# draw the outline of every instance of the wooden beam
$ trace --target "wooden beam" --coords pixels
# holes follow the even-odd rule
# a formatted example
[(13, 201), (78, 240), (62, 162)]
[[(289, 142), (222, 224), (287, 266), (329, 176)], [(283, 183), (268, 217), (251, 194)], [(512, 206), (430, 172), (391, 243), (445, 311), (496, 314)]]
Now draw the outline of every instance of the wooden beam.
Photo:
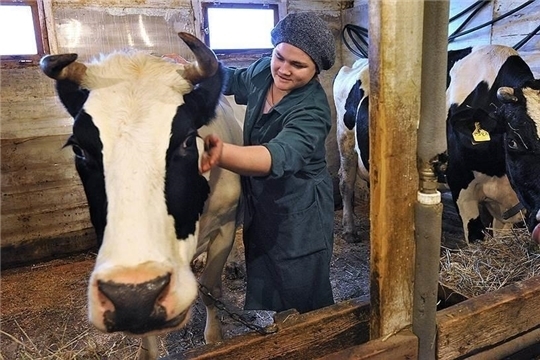
[(370, 33), (369, 59), (370, 65), (370, 153), (371, 281), (371, 338), (375, 339), (398, 332), (412, 323), (414, 261), (415, 257), (414, 234), (414, 208), (418, 187), (417, 158), (417, 129), (420, 113), (420, 97), (422, 46), (423, 0), (404, 1), (398, 0), (378, 1), (369, 1)]
[(380, 339), (372, 340), (364, 344), (356, 346), (319, 358), (318, 360), (384, 360), (391, 359), (395, 360), (400, 359), (418, 359), (418, 338), (409, 330), (405, 330), (397, 334), (384, 339)]
[(467, 358), (467, 360), (479, 360), (504, 359), (508, 360), (527, 359), (537, 359), (540, 354), (540, 328), (538, 328), (506, 342), (500, 345), (477, 354)]
[(278, 358), (290, 360), (313, 359), (356, 345), (367, 342), (369, 338), (369, 303), (364, 299), (352, 299), (347, 301), (307, 313), (288, 312), (276, 314), (275, 321), (278, 331), (272, 334), (263, 335), (253, 332), (236, 336), (221, 343), (202, 346), (182, 354), (171, 355), (161, 360), (200, 359), (236, 360), (241, 359), (273, 359)]
[(463, 358), (498, 347), (503, 344), (522, 337), (527, 337), (529, 332), (540, 328), (540, 275), (528, 280), (512, 284), (496, 291), (472, 298), (438, 312), (437, 317), (438, 330), (437, 345), (437, 360)]

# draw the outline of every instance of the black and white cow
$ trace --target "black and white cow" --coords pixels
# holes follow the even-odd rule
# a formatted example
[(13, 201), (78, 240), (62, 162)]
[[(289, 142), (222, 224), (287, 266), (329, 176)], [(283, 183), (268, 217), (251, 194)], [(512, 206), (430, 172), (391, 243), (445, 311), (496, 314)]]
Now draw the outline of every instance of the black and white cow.
[[(58, 96), (69, 113), (74, 118), (73, 133), (67, 143), (75, 153), (75, 164), (86, 193), (92, 221), (100, 246), (88, 287), (89, 319), (94, 326), (105, 332), (122, 332), (145, 336), (176, 329), (188, 323), (191, 306), (198, 294), (198, 284), (190, 266), (191, 261), (203, 251), (207, 251), (207, 264), (199, 281), (217, 298), (221, 293), (221, 272), (234, 241), (237, 209), (240, 192), (239, 175), (216, 167), (206, 174), (199, 174), (199, 160), (204, 147), (201, 137), (211, 132), (219, 134), (225, 141), (240, 144), (242, 140), (241, 128), (235, 119), (232, 108), (221, 95), (224, 73), (213, 52), (194, 36), (180, 32), (181, 38), (195, 54), (196, 62), (181, 65), (141, 52), (113, 53), (88, 64), (76, 62), (77, 54), (47, 56), (42, 59), (41, 66), (46, 75), (55, 79)], [(207, 311), (205, 339), (208, 343), (222, 340), (221, 326), (214, 302), (208, 296), (202, 295)], [(157, 353), (150, 353), (147, 358), (156, 357)]]
[(504, 133), (503, 145), (505, 149), (507, 174), (522, 204), (529, 212), (527, 220), (527, 226), (534, 241), (540, 245), (540, 79), (526, 81), (523, 85), (516, 87), (500, 87), (497, 93), (497, 97), (503, 104), (495, 113), (495, 118), (497, 122), (497, 130)]
[[(465, 50), (468, 54), (453, 65), (449, 73), (450, 83), (446, 93), (448, 114), (447, 123), (448, 168), (446, 174), (449, 187), (463, 222), (466, 240), (475, 241), (484, 237), (485, 225), (482, 221), (479, 203), (485, 205), (492, 216), (494, 229), (503, 227), (505, 223), (510, 223), (522, 220), (522, 215), (513, 211), (520, 202), (517, 195), (526, 190), (529, 185), (524, 184), (517, 176), (511, 184), (507, 175), (509, 168), (505, 159), (510, 149), (505, 142), (506, 132), (504, 122), (509, 121), (512, 115), (502, 120), (498, 129), (495, 122), (481, 121), (499, 109), (503, 105), (497, 96), (497, 91), (502, 87), (521, 88), (527, 81), (535, 79), (531, 70), (514, 49), (505, 46), (487, 45)], [(533, 202), (523, 203), (530, 214), (536, 210)], [(533, 134), (524, 134), (530, 142), (535, 143), (536, 139), (532, 138)], [(526, 157), (517, 158), (516, 165)]]
[[(528, 213), (528, 225), (534, 239), (538, 242), (540, 230), (534, 230), (540, 219), (540, 186), (533, 176), (540, 177), (540, 157), (534, 152), (540, 145), (537, 131), (532, 132), (540, 123), (538, 104), (540, 96), (535, 89), (534, 77), (529, 67), (513, 49), (505, 46), (489, 45), (448, 52), (447, 123), (448, 168), (446, 178), (463, 224), (466, 241), (482, 240), (486, 226), (482, 209), (486, 209), (489, 217), (493, 218), (493, 227), (497, 229), (521, 220), (520, 205), (524, 206)], [(354, 241), (353, 194), (357, 168), (361, 169), (360, 176), (368, 180), (368, 112), (369, 73), (367, 59), (358, 59), (352, 68), (342, 67), (334, 82), (334, 96), (337, 114), (337, 135), (340, 152), (340, 189), (343, 200), (343, 222), (345, 238)], [(526, 95), (511, 97), (518, 100), (503, 105), (502, 101), (510, 97), (496, 94), (500, 87), (516, 88), (513, 92)], [(522, 124), (519, 135), (515, 135), (516, 128), (511, 121), (527, 124), (528, 132), (524, 132)], [(527, 143), (519, 153), (510, 147), (517, 144), (516, 138)], [(497, 113), (498, 123), (492, 118)], [(501, 94), (509, 94), (508, 89)]]
[(354, 193), (357, 175), (362, 179), (369, 183), (369, 91), (369, 74), (368, 59), (362, 58), (355, 61), (352, 67), (343, 66), (334, 79), (333, 94), (336, 110), (336, 128), (338, 147), (340, 159), (339, 178), (339, 188), (342, 199), (343, 213), (342, 222), (344, 239), (348, 242), (356, 242), (356, 235), (354, 217)]

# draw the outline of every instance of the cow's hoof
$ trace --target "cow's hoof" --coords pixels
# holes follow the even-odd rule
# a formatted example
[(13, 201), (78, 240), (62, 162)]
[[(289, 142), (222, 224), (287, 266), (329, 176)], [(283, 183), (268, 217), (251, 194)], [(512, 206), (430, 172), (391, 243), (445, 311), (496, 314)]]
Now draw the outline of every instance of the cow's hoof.
[(246, 271), (244, 266), (237, 262), (228, 262), (225, 266), (224, 271), (225, 277), (230, 280), (243, 279), (244, 279), (246, 275)]
[(348, 243), (358, 243), (362, 241), (361, 237), (357, 234), (349, 233), (345, 233), (347, 234), (343, 234), (343, 239)]
[(207, 260), (207, 254), (208, 253), (204, 252), (192, 261), (192, 268), (194, 272), (198, 272), (203, 270), (205, 268)]

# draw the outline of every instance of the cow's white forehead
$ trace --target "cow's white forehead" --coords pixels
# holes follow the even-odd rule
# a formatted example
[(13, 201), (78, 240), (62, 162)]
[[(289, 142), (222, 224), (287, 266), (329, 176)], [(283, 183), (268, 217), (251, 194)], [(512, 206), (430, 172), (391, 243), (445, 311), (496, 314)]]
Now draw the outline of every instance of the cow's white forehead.
[(529, 88), (523, 88), (523, 94), (526, 100), (526, 104), (527, 112), (528, 116), (535, 122), (537, 133), (537, 135), (540, 139), (540, 91)]
[(148, 84), (150, 87), (146, 90), (157, 90), (153, 88), (159, 86), (169, 87), (175, 92), (182, 94), (189, 93), (192, 89), (191, 83), (184, 79), (182, 75), (184, 65), (171, 62), (156, 56), (140, 51), (130, 51), (128, 52), (116, 52), (96, 58), (87, 64), (86, 76), (83, 80), (82, 86), (88, 89), (92, 90), (112, 85), (124, 81), (138, 82), (143, 85)]
[[(142, 259), (160, 262), (167, 261), (176, 237), (173, 217), (168, 214), (165, 196), (166, 155), (170, 140), (173, 119), (179, 106), (184, 103), (183, 95), (191, 90), (191, 84), (179, 75), (180, 66), (146, 54), (114, 54), (99, 62), (88, 65), (87, 75), (83, 85), (91, 90), (84, 107), (98, 129), (102, 148), (103, 163), (107, 201), (107, 223), (99, 258), (115, 257), (115, 262), (126, 266), (137, 264)], [(185, 248), (180, 255), (188, 259), (194, 250)], [(195, 247), (191, 242), (185, 242), (184, 247)]]
[[(511, 48), (503, 46), (482, 45), (474, 47), (471, 53), (458, 61), (454, 64), (449, 73), (451, 79), (459, 79), (458, 83), (451, 83), (446, 92), (447, 102), (447, 111), (452, 104), (461, 104), (474, 90), (481, 82), (485, 82), (489, 89), (491, 88), (501, 68), (510, 56), (518, 55), (518, 52)], [(487, 64), (488, 62), (489, 66), (480, 66), (479, 64)]]

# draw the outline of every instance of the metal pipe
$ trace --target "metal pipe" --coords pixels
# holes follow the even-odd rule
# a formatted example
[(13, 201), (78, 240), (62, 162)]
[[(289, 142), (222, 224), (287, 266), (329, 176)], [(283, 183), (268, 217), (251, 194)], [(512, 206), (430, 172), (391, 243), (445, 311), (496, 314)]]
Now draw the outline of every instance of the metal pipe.
[(439, 271), (439, 259), (442, 229), (442, 210), (441, 196), (437, 188), (437, 179), (431, 161), (446, 150), (446, 133), (445, 129), (446, 107), (445, 90), (446, 86), (449, 6), (449, 0), (443, 1), (425, 1), (424, 7), (423, 48), (421, 100), (421, 106), (417, 148), (418, 154), (419, 188), (415, 213), (415, 235), (416, 241), (415, 274), (413, 308), (413, 331), (419, 340), (418, 359), (435, 359), (436, 330), (436, 312)]

